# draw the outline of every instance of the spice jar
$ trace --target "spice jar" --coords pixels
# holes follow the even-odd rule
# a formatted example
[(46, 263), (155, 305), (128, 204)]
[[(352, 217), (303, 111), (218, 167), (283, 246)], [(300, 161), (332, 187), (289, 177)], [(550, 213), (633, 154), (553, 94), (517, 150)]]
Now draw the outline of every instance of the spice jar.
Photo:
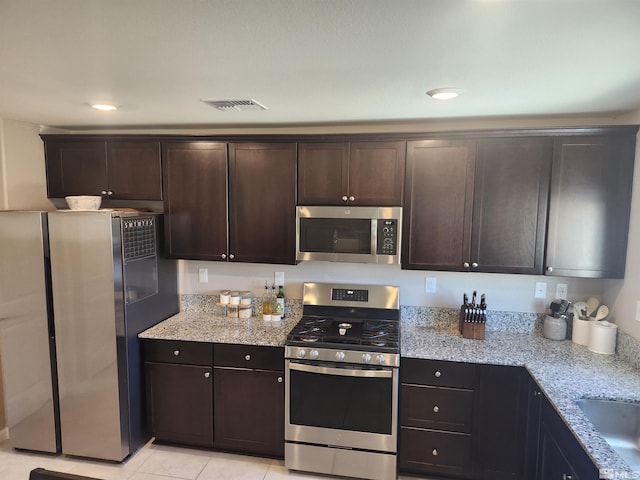
[(565, 317), (555, 317), (547, 315), (545, 318), (543, 326), (543, 335), (547, 338), (553, 340), (566, 340), (567, 324)]

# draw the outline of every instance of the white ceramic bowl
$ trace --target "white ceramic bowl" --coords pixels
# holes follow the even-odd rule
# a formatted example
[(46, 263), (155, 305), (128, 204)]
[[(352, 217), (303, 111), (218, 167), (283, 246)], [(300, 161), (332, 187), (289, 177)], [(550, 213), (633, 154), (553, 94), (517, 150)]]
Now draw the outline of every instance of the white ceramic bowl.
[(67, 204), (71, 210), (97, 210), (100, 208), (102, 197), (98, 196), (66, 196), (65, 199)]

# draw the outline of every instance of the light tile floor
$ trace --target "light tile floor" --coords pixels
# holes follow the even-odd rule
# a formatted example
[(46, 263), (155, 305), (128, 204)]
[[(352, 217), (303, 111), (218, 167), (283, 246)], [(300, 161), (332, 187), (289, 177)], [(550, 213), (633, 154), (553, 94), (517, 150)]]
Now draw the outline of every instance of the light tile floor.
[[(150, 442), (121, 464), (115, 464), (63, 456), (56, 456), (16, 451), (9, 446), (8, 442), (0, 443), (0, 480), (28, 480), (30, 470), (40, 467), (51, 470), (98, 478), (102, 480), (327, 480), (333, 477), (295, 472), (291, 472), (285, 468), (283, 461), (242, 455), (157, 445)], [(409, 480), (411, 477), (399, 477), (400, 479)]]

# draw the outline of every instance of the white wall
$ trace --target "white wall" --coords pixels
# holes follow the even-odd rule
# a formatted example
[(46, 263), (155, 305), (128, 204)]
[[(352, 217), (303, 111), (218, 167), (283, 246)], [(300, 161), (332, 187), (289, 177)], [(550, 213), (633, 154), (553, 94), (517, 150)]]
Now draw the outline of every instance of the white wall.
[[(303, 262), (295, 266), (189, 261), (180, 261), (179, 293), (200, 294), (214, 294), (223, 289), (252, 290), (257, 296), (262, 293), (265, 281), (273, 282), (274, 272), (280, 271), (285, 273), (286, 297), (302, 299), (302, 283), (307, 282), (331, 282), (400, 285), (401, 304), (405, 305), (450, 307), (459, 308), (464, 291), (471, 295), (473, 289), (486, 294), (489, 309), (494, 310), (526, 312), (544, 312), (555, 297), (556, 283), (568, 284), (568, 296), (570, 300), (582, 300), (591, 296), (602, 297), (602, 280), (519, 275), (445, 272), (432, 272), (401, 270), (399, 266), (320, 262)], [(547, 282), (547, 299), (534, 299), (535, 282)], [(427, 276), (436, 278), (437, 293), (425, 293), (425, 280)], [(208, 268), (208, 283), (199, 283), (199, 268)]]
[(46, 176), (44, 166), (44, 154), (43, 143), (39, 136), (40, 126), (1, 118), (0, 120), (0, 208), (6, 210), (54, 210), (52, 203), (46, 198)]

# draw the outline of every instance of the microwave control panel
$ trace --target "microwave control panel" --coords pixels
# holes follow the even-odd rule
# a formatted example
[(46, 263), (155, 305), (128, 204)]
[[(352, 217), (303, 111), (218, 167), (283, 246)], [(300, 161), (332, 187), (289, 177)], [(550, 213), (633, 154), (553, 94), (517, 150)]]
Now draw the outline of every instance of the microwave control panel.
[(397, 255), (398, 245), (397, 246), (398, 236), (398, 223), (397, 219), (383, 219), (378, 220), (377, 231), (377, 249), (376, 253), (379, 255)]

